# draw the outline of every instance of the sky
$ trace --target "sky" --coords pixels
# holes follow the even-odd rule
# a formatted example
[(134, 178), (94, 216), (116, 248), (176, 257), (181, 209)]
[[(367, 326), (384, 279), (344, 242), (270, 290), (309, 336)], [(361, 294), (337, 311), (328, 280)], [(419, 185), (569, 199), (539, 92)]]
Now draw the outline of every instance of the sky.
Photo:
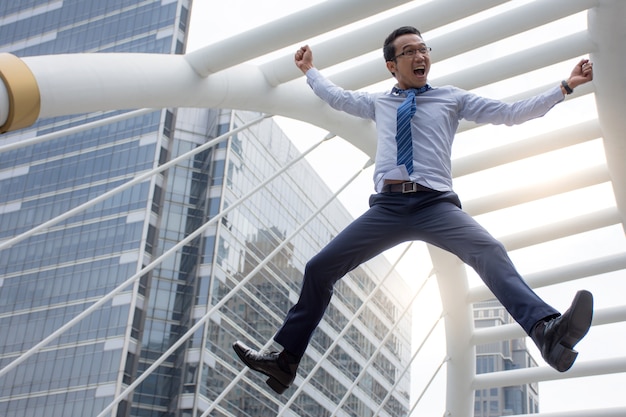
[[(221, 2), (206, 0), (194, 0), (193, 5), (188, 48), (189, 52), (321, 2), (313, 0), (232, 0)], [(455, 179), (455, 189), (465, 202), (494, 192), (532, 183), (556, 172), (565, 174), (605, 161), (601, 139), (588, 143), (484, 172)], [(609, 185), (603, 185), (476, 217), (489, 230), (496, 230), (504, 236), (559, 220), (564, 216), (563, 207), (567, 207), (567, 216), (573, 216), (615, 205)], [(516, 251), (510, 256), (523, 274), (557, 265), (567, 265), (573, 261), (626, 252), (623, 230), (619, 227), (611, 227)], [(606, 407), (626, 405), (622, 392), (626, 382), (626, 374), (613, 375), (540, 383), (541, 412), (594, 408), (601, 404)], [(503, 138), (514, 141), (551, 126), (596, 118), (594, 97), (584, 97), (560, 104), (545, 117), (514, 128), (485, 127), (458, 134), (453, 155), (460, 157), (501, 144)], [(584, 287), (593, 291), (597, 306), (606, 307), (623, 304), (623, 296), (626, 292), (626, 277), (623, 271), (538, 290), (539, 295), (561, 311), (567, 309), (576, 291)], [(368, 156), (338, 137), (325, 143), (307, 158), (332, 190), (336, 190), (368, 160)], [(626, 325), (595, 326), (578, 346), (581, 361), (623, 356), (626, 349)], [(527, 46), (533, 42), (543, 42), (586, 26), (584, 14), (553, 28), (525, 33), (508, 42), (502, 42), (472, 53), (471, 59), (485, 61)], [(522, 91), (535, 80), (542, 85), (547, 81), (565, 79), (577, 60), (527, 74), (521, 83), (519, 78), (482, 88), (476, 93), (497, 97), (504, 90), (509, 95)], [(442, 358), (443, 328), (439, 326), (412, 369), (413, 402)], [(373, 190), (370, 167), (338, 197), (354, 217), (367, 210), (367, 198)], [(415, 339), (426, 332), (422, 323), (433, 323), (432, 313), (441, 309), (436, 283), (431, 279), (416, 302), (415, 317)], [(299, 149), (304, 150), (322, 139), (328, 132), (305, 123), (278, 117), (274, 118)], [(441, 415), (445, 408), (445, 371), (433, 381), (413, 415)], [(422, 244), (414, 244), (410, 251), (410, 261), (403, 261), (399, 267), (401, 274), (418, 278), (410, 284), (415, 287), (427, 276), (431, 268), (426, 247)], [(467, 63), (468, 54), (437, 64), (435, 50), (431, 75), (441, 76)], [(405, 246), (385, 253), (392, 263)], [(391, 80), (369, 88), (378, 90), (390, 88), (393, 84)], [(470, 272), (470, 281), (476, 286), (480, 280)], [(426, 39), (440, 35), (437, 31), (424, 34)], [(525, 3), (529, 0), (513, 0), (512, 5)], [(538, 364), (545, 364), (539, 357)], [(537, 355), (533, 345), (530, 349)]]

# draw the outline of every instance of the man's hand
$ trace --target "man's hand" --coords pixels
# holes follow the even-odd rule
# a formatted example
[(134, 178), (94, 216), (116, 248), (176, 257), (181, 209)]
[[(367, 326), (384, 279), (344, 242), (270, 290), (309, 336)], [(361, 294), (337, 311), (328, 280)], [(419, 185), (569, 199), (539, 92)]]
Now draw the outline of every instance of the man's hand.
[(569, 78), (567, 81), (568, 85), (573, 89), (579, 86), (592, 80), (593, 78), (593, 63), (587, 59), (582, 59), (573, 69)]
[(294, 58), (295, 65), (305, 74), (310, 69), (314, 67), (313, 63), (313, 59), (312, 52), (309, 46), (305, 45), (296, 51)]

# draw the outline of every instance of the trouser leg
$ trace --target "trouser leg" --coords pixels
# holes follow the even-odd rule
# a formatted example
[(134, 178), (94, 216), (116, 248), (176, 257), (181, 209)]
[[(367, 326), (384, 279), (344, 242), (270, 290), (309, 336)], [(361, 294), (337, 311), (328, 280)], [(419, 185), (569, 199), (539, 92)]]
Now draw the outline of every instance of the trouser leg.
[(323, 316), (332, 296), (334, 284), (346, 274), (364, 262), (406, 239), (406, 234), (396, 232), (402, 228), (401, 219), (393, 210), (379, 205), (373, 205), (370, 209), (341, 232), (306, 264), (299, 300), (289, 311), (282, 326), (273, 339), (294, 355), (302, 357), (313, 333)]
[(425, 225), (423, 219), (421, 223), (427, 232), (423, 239), (456, 255), (464, 262), (473, 268), (500, 302), (528, 334), (539, 320), (549, 317), (558, 316), (559, 312), (543, 301), (525, 282), (517, 271), (502, 244), (494, 238), (479, 224), (470, 216), (458, 208), (451, 205), (440, 205), (433, 208), (433, 221)]
[(502, 244), (496, 240), (470, 216), (458, 208), (458, 199), (454, 193), (417, 193), (409, 195), (376, 195), (371, 197), (371, 208), (343, 231), (320, 252), (307, 263), (299, 300), (289, 311), (283, 324), (273, 339), (296, 356), (302, 356), (331, 299), (334, 284), (347, 273), (359, 265), (387, 249), (407, 240), (422, 240), (444, 249), (456, 255), (475, 270), (488, 287), (516, 321), (529, 333), (539, 320), (560, 314), (556, 310), (541, 300), (523, 280), (513, 265)]

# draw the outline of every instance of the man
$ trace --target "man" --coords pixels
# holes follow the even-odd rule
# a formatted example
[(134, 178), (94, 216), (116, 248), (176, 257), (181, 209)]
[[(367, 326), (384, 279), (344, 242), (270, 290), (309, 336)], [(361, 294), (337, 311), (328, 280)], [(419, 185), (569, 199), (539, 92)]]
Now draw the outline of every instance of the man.
[(282, 352), (257, 352), (238, 341), (232, 346), (240, 358), (248, 367), (269, 376), (268, 385), (278, 393), (284, 392), (293, 382), (301, 358), (331, 299), (334, 284), (351, 270), (387, 249), (407, 240), (421, 240), (449, 251), (474, 268), (492, 292), (537, 345), (547, 363), (562, 373), (574, 364), (577, 354), (573, 348), (586, 334), (591, 324), (593, 304), (592, 294), (586, 291), (578, 292), (570, 308), (563, 315), (540, 299), (525, 283), (514, 267), (503, 246), (461, 209), (460, 201), (452, 189), (451, 166), (451, 146), (460, 119), (484, 123), (514, 125), (542, 116), (575, 88), (593, 79), (593, 64), (584, 58), (576, 65), (569, 78), (540, 95), (511, 104), (484, 98), (451, 86), (435, 88), (429, 86), (427, 80), (431, 64), (429, 50), (418, 30), (412, 27), (401, 27), (390, 34), (384, 44), (383, 51), (387, 68), (398, 82), (391, 92), (377, 94), (347, 91), (331, 83), (314, 67), (311, 49), (307, 45), (295, 52), (295, 64), (305, 75), (314, 93), (334, 108), (376, 122), (378, 139), (374, 180), (377, 193), (370, 197), (370, 209), (353, 222), (307, 263), (299, 300), (289, 311), (274, 340), (284, 348)]

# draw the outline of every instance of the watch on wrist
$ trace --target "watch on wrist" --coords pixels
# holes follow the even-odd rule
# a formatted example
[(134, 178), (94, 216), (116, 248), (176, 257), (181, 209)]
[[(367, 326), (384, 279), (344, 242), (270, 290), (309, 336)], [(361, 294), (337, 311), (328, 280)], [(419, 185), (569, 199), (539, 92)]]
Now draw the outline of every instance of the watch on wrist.
[(573, 89), (568, 85), (567, 81), (563, 80), (561, 83), (561, 85), (564, 89), (568, 95), (573, 93)]

